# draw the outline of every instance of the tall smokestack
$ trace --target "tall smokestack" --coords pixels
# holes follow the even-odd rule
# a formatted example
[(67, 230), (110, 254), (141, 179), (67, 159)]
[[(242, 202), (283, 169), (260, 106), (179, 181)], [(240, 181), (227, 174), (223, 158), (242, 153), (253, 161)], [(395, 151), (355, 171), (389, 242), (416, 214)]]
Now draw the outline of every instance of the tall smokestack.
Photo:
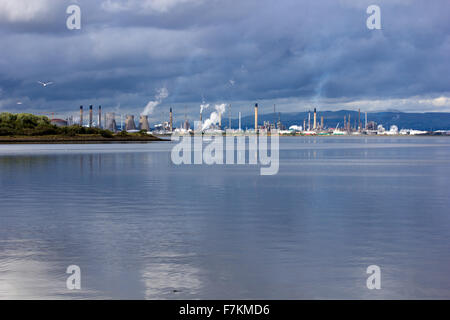
[(219, 120), (218, 125), (220, 130), (222, 127), (221, 120), (222, 122), (222, 114), (223, 113), (219, 112)]
[(241, 131), (241, 112), (239, 112), (239, 131)]
[(259, 131), (258, 130), (258, 105), (256, 102), (255, 107), (255, 132)]
[(365, 112), (365, 128), (367, 131), (367, 112)]
[(94, 106), (90, 105), (89, 110), (89, 126), (91, 129), (93, 122), (93, 107)]
[(276, 116), (276, 106), (274, 103), (274, 110), (273, 108), (274, 112), (274, 122), (275, 128), (277, 123), (276, 119), (277, 121)]
[(308, 131), (311, 130), (311, 115), (309, 110), (308, 115)]
[(80, 106), (80, 126), (83, 126), (83, 106)]
[(170, 108), (170, 130), (172, 133), (173, 129), (173, 117), (172, 108)]
[(229, 119), (229, 124), (228, 129), (231, 129), (231, 105), (230, 103), (228, 111)]
[(101, 128), (102, 128), (102, 110), (101, 106), (99, 106), (98, 113), (98, 127)]
[(358, 109), (358, 130), (361, 131), (361, 120), (360, 109)]
[(306, 119), (304, 119), (303, 122), (303, 130), (306, 130)]
[(313, 128), (314, 130), (317, 129), (317, 112), (315, 107), (314, 110), (314, 117)]

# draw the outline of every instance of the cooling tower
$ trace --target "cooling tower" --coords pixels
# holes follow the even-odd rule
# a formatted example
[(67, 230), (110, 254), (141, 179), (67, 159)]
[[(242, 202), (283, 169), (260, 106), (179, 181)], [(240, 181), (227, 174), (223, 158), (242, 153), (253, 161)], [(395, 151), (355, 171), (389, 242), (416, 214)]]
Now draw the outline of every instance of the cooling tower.
[(134, 117), (133, 115), (127, 115), (126, 118), (125, 126), (125, 130), (136, 130), (136, 127)]
[(83, 126), (83, 106), (80, 106), (80, 126)]
[(89, 126), (91, 129), (93, 122), (93, 107), (94, 106), (90, 105), (89, 110)]
[(257, 133), (258, 129), (258, 105), (256, 102), (255, 107), (255, 112), (254, 110), (255, 116), (255, 130)]
[(148, 131), (150, 130), (148, 120), (148, 116), (144, 115), (141, 115), (140, 118), (139, 122), (139, 126), (140, 130), (144, 130)]
[(116, 128), (115, 113), (111, 113), (111, 112), (105, 114), (105, 129), (109, 130), (113, 132), (116, 132)]

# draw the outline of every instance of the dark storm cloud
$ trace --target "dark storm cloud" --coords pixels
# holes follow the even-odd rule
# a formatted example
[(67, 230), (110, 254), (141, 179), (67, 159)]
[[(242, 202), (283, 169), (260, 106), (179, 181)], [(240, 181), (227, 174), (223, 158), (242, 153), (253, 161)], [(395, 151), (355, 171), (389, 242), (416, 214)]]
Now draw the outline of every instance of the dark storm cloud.
[[(113, 107), (120, 106), (124, 111), (139, 112), (154, 96), (158, 88), (167, 87), (170, 96), (162, 103), (184, 106), (196, 111), (202, 99), (212, 102), (220, 101), (246, 104), (257, 100), (280, 104), (284, 110), (298, 111), (313, 103), (333, 108), (358, 102), (373, 109), (386, 109), (401, 101), (403, 110), (450, 110), (448, 98), (450, 65), (448, 54), (450, 50), (450, 24), (446, 13), (450, 6), (446, 0), (429, 2), (408, 0), (377, 1), (381, 8), (382, 30), (367, 30), (366, 25), (366, 8), (374, 1), (310, 1), (288, 0), (279, 1), (159, 0), (96, 1), (18, 0), (1, 0), (0, 7), (0, 106), (3, 110), (17, 111), (16, 101), (26, 101), (20, 108), (58, 110), (66, 113), (81, 104), (100, 104)], [(82, 29), (70, 31), (66, 27), (66, 6), (77, 3), (82, 9)], [(38, 81), (55, 81), (54, 87), (41, 88)]]

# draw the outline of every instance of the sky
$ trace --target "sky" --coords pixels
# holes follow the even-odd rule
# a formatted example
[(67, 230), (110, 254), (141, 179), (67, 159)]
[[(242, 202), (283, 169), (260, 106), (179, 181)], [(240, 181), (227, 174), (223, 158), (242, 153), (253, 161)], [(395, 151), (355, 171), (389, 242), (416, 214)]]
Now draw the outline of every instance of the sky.
[[(80, 105), (102, 105), (104, 110), (138, 115), (146, 111), (154, 122), (167, 117), (169, 107), (173, 107), (176, 116), (185, 115), (197, 118), (201, 103), (216, 104), (231, 104), (234, 118), (240, 110), (243, 115), (250, 114), (255, 101), (259, 103), (261, 112), (272, 112), (274, 103), (280, 112), (299, 112), (316, 107), (320, 110), (339, 110), (344, 109), (369, 111), (394, 110), (408, 112), (450, 112), (450, 2), (446, 0), (425, 1), (407, 0), (318, 0), (314, 1), (292, 0), (74, 0), (0, 0), (0, 111), (46, 113), (54, 112), (62, 116), (77, 114)], [(76, 4), (81, 10), (81, 29), (69, 30), (66, 25), (68, 6)], [(372, 4), (379, 5), (381, 14), (381, 29), (368, 30), (366, 22), (370, 15), (365, 10)], [(44, 87), (37, 81), (54, 83)]]

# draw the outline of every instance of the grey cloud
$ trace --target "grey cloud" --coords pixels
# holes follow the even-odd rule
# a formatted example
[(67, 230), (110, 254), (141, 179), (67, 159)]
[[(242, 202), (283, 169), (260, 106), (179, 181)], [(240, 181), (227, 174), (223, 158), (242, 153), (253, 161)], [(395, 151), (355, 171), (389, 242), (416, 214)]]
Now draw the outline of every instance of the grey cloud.
[[(113, 107), (120, 104), (123, 110), (138, 112), (153, 98), (157, 88), (166, 87), (171, 95), (158, 108), (171, 104), (195, 113), (202, 98), (212, 103), (221, 101), (245, 105), (257, 100), (277, 104), (285, 111), (298, 111), (313, 103), (333, 108), (339, 107), (342, 100), (351, 101), (389, 100), (406, 99), (412, 110), (421, 107), (438, 111), (450, 106), (419, 103), (413, 104), (418, 98), (423, 101), (449, 95), (450, 51), (450, 23), (446, 14), (450, 6), (447, 1), (377, 1), (381, 8), (383, 29), (371, 31), (366, 28), (366, 8), (373, 1), (309, 1), (287, 0), (206, 1), (198, 0), (94, 1), (78, 0), (82, 13), (82, 30), (68, 31), (65, 25), (65, 8), (74, 1), (45, 0), (45, 5), (30, 5), (31, 0), (3, 0), (0, 6), (0, 103), (2, 110), (17, 111), (16, 100), (25, 100), (28, 110), (52, 109), (68, 113), (80, 104), (95, 103)], [(37, 80), (54, 81), (56, 85), (44, 89), (35, 84)], [(383, 108), (383, 103), (371, 104), (370, 108)], [(409, 105), (399, 104), (406, 110)], [(229, 79), (236, 81), (231, 87)]]

